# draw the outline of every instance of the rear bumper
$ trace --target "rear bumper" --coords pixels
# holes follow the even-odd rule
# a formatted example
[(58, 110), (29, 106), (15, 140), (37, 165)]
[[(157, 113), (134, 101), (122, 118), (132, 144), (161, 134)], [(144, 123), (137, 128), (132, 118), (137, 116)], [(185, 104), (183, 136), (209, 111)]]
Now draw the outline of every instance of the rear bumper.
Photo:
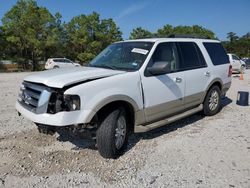
[(46, 70), (51, 69), (51, 66), (47, 65), (45, 65), (45, 68)]
[(36, 114), (28, 110), (24, 107), (17, 101), (16, 104), (16, 109), (21, 115), (30, 120), (36, 123), (44, 124), (48, 125), (57, 126), (64, 126), (77, 124), (88, 123), (88, 118), (90, 114), (95, 113), (91, 110), (85, 110), (66, 112), (59, 112), (55, 114), (50, 114), (46, 113), (42, 114)]

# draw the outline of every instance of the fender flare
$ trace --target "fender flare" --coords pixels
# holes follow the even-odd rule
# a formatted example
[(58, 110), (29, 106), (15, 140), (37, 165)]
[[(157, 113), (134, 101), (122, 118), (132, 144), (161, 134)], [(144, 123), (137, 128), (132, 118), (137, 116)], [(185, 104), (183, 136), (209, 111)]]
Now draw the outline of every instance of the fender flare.
[(223, 85), (223, 83), (221, 79), (220, 78), (217, 78), (213, 79), (207, 87), (204, 93), (204, 95), (202, 100), (203, 102), (205, 98), (207, 94), (207, 93), (211, 87), (211, 86), (217, 82), (220, 83), (221, 89), (222, 91), (223, 87), (222, 89)]
[(128, 103), (133, 107), (134, 111), (135, 112), (139, 111), (139, 107), (137, 103), (130, 97), (125, 95), (113, 95), (111, 96), (110, 96), (106, 98), (105, 98), (98, 103), (93, 107), (93, 110), (91, 114), (89, 114), (86, 120), (88, 121), (86, 122), (90, 122), (97, 112), (105, 106), (113, 102), (119, 101), (123, 101)]

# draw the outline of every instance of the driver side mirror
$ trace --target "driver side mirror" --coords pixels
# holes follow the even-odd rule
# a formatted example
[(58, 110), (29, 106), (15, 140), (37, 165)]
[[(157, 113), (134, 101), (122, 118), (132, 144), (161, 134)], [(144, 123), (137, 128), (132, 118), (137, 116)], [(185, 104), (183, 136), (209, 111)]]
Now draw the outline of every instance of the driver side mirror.
[(166, 74), (171, 72), (171, 68), (170, 63), (163, 61), (158, 61), (160, 62), (156, 62), (151, 66), (153, 67), (148, 67), (147, 70), (151, 75), (159, 75)]

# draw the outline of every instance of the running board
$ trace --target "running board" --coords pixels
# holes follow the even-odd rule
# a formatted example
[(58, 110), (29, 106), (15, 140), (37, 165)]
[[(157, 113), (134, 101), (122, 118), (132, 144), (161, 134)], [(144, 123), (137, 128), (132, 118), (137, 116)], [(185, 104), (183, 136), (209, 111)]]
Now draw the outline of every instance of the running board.
[(140, 133), (149, 131), (160, 127), (171, 123), (186, 117), (196, 113), (202, 110), (203, 108), (203, 104), (201, 104), (197, 107), (192, 109), (176, 115), (159, 121), (151, 124), (145, 125), (144, 126), (142, 125), (135, 126), (135, 128), (134, 132), (136, 133)]

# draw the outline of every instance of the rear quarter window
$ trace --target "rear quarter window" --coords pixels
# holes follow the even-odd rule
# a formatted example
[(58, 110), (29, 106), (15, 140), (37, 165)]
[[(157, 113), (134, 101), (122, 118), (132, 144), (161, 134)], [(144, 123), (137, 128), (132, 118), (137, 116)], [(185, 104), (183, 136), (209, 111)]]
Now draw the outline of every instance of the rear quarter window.
[(225, 50), (221, 44), (221, 43), (204, 42), (203, 44), (207, 51), (209, 55), (211, 60), (212, 60), (213, 65), (218, 65), (227, 64), (229, 63), (229, 59)]

